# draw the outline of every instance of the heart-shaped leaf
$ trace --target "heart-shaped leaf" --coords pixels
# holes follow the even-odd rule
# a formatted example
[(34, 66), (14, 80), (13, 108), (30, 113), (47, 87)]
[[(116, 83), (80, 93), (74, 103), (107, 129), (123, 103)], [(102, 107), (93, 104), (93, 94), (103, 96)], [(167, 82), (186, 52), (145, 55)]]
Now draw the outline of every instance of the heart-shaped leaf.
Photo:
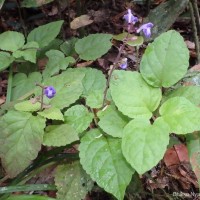
[(140, 174), (142, 174), (154, 167), (163, 157), (169, 143), (169, 128), (167, 124), (162, 122), (161, 120), (156, 120), (154, 124), (152, 126), (148, 120), (140, 119), (135, 119), (131, 121), (130, 121), (124, 130), (122, 140), (122, 152), (126, 159), (136, 171)]

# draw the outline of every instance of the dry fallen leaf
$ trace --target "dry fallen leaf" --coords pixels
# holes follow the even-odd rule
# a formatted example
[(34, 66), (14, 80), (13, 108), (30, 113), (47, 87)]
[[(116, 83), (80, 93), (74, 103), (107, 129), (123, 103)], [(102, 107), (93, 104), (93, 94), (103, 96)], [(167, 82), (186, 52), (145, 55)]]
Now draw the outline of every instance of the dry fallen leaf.
[(77, 29), (88, 25), (94, 22), (92, 21), (94, 20), (91, 20), (89, 15), (82, 15), (78, 17), (73, 20), (70, 24), (71, 29)]

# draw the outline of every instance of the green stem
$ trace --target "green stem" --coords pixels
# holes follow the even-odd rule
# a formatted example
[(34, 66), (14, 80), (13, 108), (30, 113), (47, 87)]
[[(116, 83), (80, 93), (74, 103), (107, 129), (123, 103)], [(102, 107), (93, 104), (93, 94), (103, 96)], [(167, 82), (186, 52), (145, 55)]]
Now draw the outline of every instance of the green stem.
[(13, 68), (14, 67), (10, 66), (9, 71), (8, 83), (7, 90), (6, 100), (6, 104), (10, 102), (11, 100), (12, 85), (13, 75)]
[(0, 187), (0, 194), (8, 193), (17, 192), (21, 192), (36, 191), (43, 191), (52, 190), (56, 190), (56, 186), (55, 185), (45, 184), (29, 184), (27, 185), (22, 185), (12, 186)]

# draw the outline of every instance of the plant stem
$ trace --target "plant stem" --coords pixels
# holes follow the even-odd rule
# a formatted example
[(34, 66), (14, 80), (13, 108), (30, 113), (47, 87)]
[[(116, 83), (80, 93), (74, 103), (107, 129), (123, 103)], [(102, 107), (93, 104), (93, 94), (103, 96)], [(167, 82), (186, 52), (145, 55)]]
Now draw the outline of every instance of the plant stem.
[(36, 83), (35, 85), (41, 87), (42, 89), (41, 99), (40, 103), (41, 103), (40, 111), (42, 111), (43, 107), (43, 103), (44, 99), (43, 96), (44, 98), (44, 92), (45, 86), (41, 85), (40, 83)]
[(107, 94), (109, 87), (113, 71), (114, 71), (118, 63), (123, 51), (125, 47), (125, 41), (128, 39), (129, 33), (130, 28), (128, 28), (128, 32), (126, 38), (124, 40), (122, 45), (119, 49), (118, 55), (117, 56), (113, 64), (113, 67), (112, 67), (108, 76), (107, 82), (106, 83), (106, 87), (104, 93), (103, 101), (102, 106), (103, 107), (105, 106), (105, 102), (106, 100)]
[(55, 185), (45, 184), (29, 184), (27, 185), (22, 185), (12, 186), (0, 187), (0, 194), (9, 193), (15, 192), (19, 192), (23, 191), (21, 192), (34, 191), (43, 191), (52, 190), (56, 190), (56, 186)]
[(13, 68), (14, 67), (10, 66), (9, 71), (8, 83), (7, 90), (6, 100), (6, 104), (10, 102), (11, 100), (12, 85), (13, 75)]
[(190, 11), (192, 23), (192, 26), (194, 37), (195, 46), (196, 50), (197, 58), (197, 62), (200, 63), (200, 51), (199, 40), (198, 38), (196, 25), (195, 20), (193, 5), (192, 4), (190, 0), (189, 5)]

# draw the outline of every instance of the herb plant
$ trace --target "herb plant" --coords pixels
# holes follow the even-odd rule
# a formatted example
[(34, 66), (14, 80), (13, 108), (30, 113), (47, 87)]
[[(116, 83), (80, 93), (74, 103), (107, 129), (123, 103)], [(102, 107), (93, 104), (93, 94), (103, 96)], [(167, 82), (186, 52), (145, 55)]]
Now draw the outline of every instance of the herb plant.
[[(163, 33), (147, 46), (140, 63), (139, 71), (130, 71), (128, 61), (123, 52), (126, 46), (138, 47), (143, 44), (143, 37), (131, 32), (138, 20), (130, 11), (123, 18), (127, 24), (127, 31), (118, 35), (104, 34), (91, 34), (81, 39), (74, 38), (66, 42), (62, 42), (56, 38), (64, 21), (53, 22), (39, 27), (30, 32), (26, 39), (20, 32), (8, 31), (0, 34), (0, 50), (1, 70), (18, 65), (18, 72), (11, 77), (11, 101), (4, 105), (1, 110), (2, 116), (0, 122), (0, 152), (2, 163), (8, 177), (13, 178), (22, 174), (32, 162), (37, 158), (42, 146), (49, 147), (53, 149), (70, 149), (76, 145), (75, 156), (79, 151), (79, 159), (76, 155), (71, 162), (64, 162), (56, 167), (55, 184), (57, 188), (57, 199), (69, 199), (80, 200), (91, 190), (95, 181), (99, 186), (119, 200), (124, 200), (125, 191), (131, 180), (134, 173), (143, 174), (157, 165), (163, 157), (169, 143), (170, 134), (184, 135), (200, 130), (200, 118), (199, 99), (192, 98), (200, 92), (198, 86), (186, 86), (174, 87), (186, 75), (189, 65), (189, 52), (181, 35), (173, 30)], [(94, 61), (108, 52), (112, 46), (112, 39), (120, 42), (119, 53), (108, 74), (104, 74), (94, 67), (76, 68), (77, 58), (86, 61)], [(24, 62), (34, 67), (37, 60), (45, 54), (49, 61), (42, 73), (37, 70), (27, 74), (23, 67)], [(137, 29), (137, 33), (143, 31), (145, 37), (150, 37), (153, 24), (149, 22)]]

